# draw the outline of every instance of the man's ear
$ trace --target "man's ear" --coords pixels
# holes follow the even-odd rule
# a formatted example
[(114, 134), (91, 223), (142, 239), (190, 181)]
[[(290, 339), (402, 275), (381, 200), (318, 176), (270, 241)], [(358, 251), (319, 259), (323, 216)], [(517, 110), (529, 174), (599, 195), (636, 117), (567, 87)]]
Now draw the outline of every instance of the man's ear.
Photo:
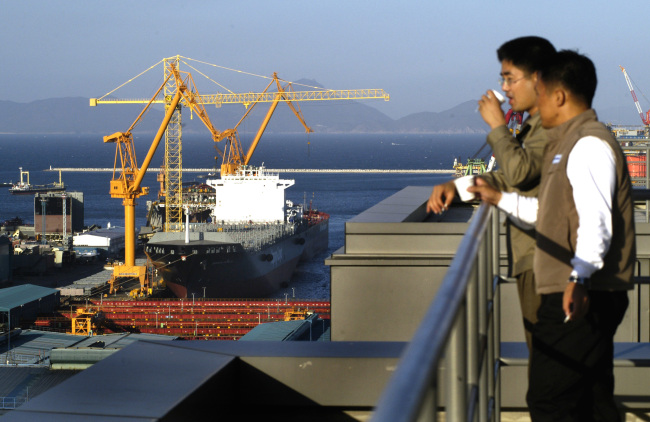
[(567, 92), (564, 89), (560, 88), (556, 88), (553, 93), (552, 97), (557, 107), (561, 107), (566, 104), (567, 100), (568, 100), (567, 96), (568, 96)]
[(534, 85), (536, 85), (539, 79), (539, 71), (534, 71), (536, 72), (531, 73), (531, 77), (530, 78)]

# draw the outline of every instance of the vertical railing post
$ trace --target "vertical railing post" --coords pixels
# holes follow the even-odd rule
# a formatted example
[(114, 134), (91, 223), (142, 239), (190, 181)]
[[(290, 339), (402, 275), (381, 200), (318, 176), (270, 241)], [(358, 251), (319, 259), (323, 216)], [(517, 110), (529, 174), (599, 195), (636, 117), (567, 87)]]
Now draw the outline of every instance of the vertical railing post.
[(445, 411), (447, 420), (460, 421), (466, 420), (467, 416), (467, 374), (465, 363), (467, 358), (466, 343), (466, 313), (465, 309), (467, 305), (465, 298), (458, 310), (452, 330), (450, 335), (445, 358), (447, 374), (446, 375), (446, 402)]
[[(478, 421), (483, 422), (488, 422), (488, 381), (487, 376), (490, 366), (490, 361), (487, 359), (489, 355), (486, 350), (487, 344), (488, 313), (487, 298), (487, 291), (492, 279), (491, 255), (492, 249), (492, 226), (489, 225), (482, 243), (482, 247), (479, 251), (478, 262), (479, 273), (477, 290), (478, 288), (478, 325), (477, 334), (481, 350), (479, 363), (480, 367), (478, 390), (479, 388), (478, 407)], [(492, 215), (496, 214), (492, 211)]]
[(477, 411), (477, 401), (480, 361), (479, 363), (480, 347), (478, 333), (479, 329), (478, 314), (478, 288), (480, 277), (482, 272), (480, 266), (480, 256), (483, 251), (479, 248), (479, 259), (475, 260), (474, 268), (470, 277), (466, 294), (467, 336), (467, 362), (466, 360), (467, 374), (468, 408), (467, 421), (476, 421)]
[(499, 285), (500, 281), (500, 214), (497, 210), (493, 209), (492, 218), (492, 227), (493, 237), (492, 241), (493, 249), (493, 257), (494, 274), (493, 281), (488, 292), (489, 297), (492, 301), (492, 334), (489, 338), (491, 343), (488, 348), (489, 358), (489, 386), (492, 397), (494, 397), (494, 421), (501, 421), (500, 407), (501, 403), (501, 389), (499, 372), (500, 346), (500, 289)]
[(437, 413), (437, 400), (438, 388), (437, 381), (438, 377), (436, 376), (428, 389), (422, 405), (421, 411), (418, 417), (418, 422), (430, 422), (438, 420)]

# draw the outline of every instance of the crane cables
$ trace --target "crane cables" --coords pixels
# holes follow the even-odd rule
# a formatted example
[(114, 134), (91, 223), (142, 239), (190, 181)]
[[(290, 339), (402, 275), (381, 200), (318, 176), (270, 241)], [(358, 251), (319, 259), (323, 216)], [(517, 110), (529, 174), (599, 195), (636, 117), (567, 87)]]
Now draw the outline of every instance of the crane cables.
[(150, 67), (134, 77), (128, 80), (122, 84), (105, 94), (103, 96), (98, 98), (98, 100), (101, 100), (107, 96), (136, 79), (160, 64), (164, 61), (160, 59), (160, 61)]
[[(182, 57), (182, 63), (186, 65), (194, 71), (196, 72), (229, 93), (234, 95), (234, 92), (218, 82), (188, 63), (187, 60), (225, 70), (251, 76), (269, 80), (273, 80), (272, 77), (261, 75), (211, 63), (182, 56), (175, 56), (180, 60)], [(164, 62), (167, 59), (162, 59), (145, 70), (98, 98), (99, 101), (112, 94), (119, 89), (130, 83)], [(297, 83), (278, 78), (280, 81), (317, 90), (326, 91), (330, 91), (330, 90), (320, 87)]]
[[(269, 80), (273, 80), (273, 78), (268, 76), (260, 75), (253, 73), (235, 69), (223, 66), (202, 61), (181, 56), (178, 56), (186, 60), (190, 60), (195, 62), (222, 69), (234, 72), (256, 77)], [(321, 87), (313, 86), (305, 84), (297, 83), (278, 78), (280, 81), (290, 83), (293, 85), (303, 86), (309, 88), (320, 90), (328, 91), (330, 90)], [(182, 62), (195, 70), (197, 70), (184, 61)], [(208, 77), (199, 72), (205, 77), (209, 79)], [(234, 93), (232, 91), (228, 90), (230, 93)]]

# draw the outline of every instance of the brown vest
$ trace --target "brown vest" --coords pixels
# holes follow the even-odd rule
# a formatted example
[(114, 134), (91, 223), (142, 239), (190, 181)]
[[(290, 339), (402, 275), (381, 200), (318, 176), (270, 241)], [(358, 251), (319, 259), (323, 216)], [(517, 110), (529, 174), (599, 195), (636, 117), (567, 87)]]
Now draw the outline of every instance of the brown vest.
[(573, 197), (573, 190), (566, 173), (566, 168), (569, 154), (579, 139), (588, 136), (594, 136), (607, 142), (614, 152), (616, 163), (616, 184), (612, 206), (612, 237), (610, 247), (604, 258), (604, 267), (591, 275), (592, 290), (627, 290), (633, 287), (631, 283), (636, 255), (633, 206), (630, 179), (625, 158), (619, 144), (606, 127), (598, 121), (595, 112), (590, 109), (557, 127), (547, 130), (548, 141), (544, 154), (539, 195), (539, 205), (537, 221), (537, 243), (534, 261), (534, 270), (537, 282), (537, 292), (543, 294), (563, 292), (572, 269), (571, 260), (574, 256), (575, 252), (579, 220)]

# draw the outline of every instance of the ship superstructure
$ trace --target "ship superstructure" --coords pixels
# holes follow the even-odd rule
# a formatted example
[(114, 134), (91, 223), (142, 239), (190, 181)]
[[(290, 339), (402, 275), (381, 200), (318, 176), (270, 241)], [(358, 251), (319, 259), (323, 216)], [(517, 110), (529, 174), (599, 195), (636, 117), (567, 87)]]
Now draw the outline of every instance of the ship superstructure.
[[(285, 200), (284, 190), (294, 184), (294, 180), (282, 179), (276, 173), (267, 173), (263, 167), (243, 166), (233, 174), (205, 182), (215, 189), (215, 201), (212, 205), (210, 221), (206, 223), (187, 223), (185, 232), (160, 232), (155, 234), (145, 247), (145, 252), (169, 288), (179, 297), (189, 297), (193, 294), (206, 294), (210, 297), (264, 297), (289, 282), (297, 264), (302, 259), (308, 259), (327, 249), (329, 215)], [(188, 220), (191, 212), (186, 212)]]

